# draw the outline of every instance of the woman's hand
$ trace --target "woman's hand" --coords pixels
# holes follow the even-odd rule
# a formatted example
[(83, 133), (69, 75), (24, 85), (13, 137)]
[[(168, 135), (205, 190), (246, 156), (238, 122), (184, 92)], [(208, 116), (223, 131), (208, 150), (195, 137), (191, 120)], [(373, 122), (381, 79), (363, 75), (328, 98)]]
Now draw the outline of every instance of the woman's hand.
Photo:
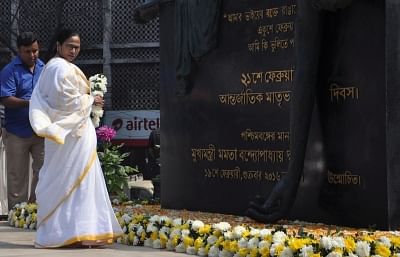
[(103, 97), (102, 97), (98, 95), (97, 94), (94, 98), (94, 103), (92, 103), (96, 106), (103, 107), (104, 105), (104, 101)]

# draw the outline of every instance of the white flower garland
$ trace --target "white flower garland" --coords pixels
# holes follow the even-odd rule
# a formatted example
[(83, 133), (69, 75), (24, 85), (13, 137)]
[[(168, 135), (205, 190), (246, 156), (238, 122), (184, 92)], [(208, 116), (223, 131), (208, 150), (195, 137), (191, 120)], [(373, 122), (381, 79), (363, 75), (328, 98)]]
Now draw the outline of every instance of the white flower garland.
[[(101, 74), (95, 74), (89, 78), (91, 93), (92, 97), (99, 96), (100, 96), (104, 98), (104, 95), (107, 91), (107, 79), (105, 75)], [(99, 106), (93, 105), (92, 108), (91, 117), (94, 127), (98, 127), (100, 123), (100, 120), (103, 116), (104, 112), (103, 108)]]

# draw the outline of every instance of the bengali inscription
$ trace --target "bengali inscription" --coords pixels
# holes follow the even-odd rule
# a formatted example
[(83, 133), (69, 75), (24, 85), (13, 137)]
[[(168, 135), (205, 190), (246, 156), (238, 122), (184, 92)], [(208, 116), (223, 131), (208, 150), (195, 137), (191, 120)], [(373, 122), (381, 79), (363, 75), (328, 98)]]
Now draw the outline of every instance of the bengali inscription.
[(332, 83), (330, 86), (329, 90), (330, 92), (330, 98), (331, 102), (338, 102), (341, 100), (345, 100), (348, 98), (354, 99), (358, 99), (359, 97), (359, 91), (358, 87), (353, 86), (347, 87), (341, 86), (335, 83)]
[(273, 141), (271, 142), (278, 141), (282, 142), (286, 141), (289, 142), (290, 138), (290, 132), (286, 131), (253, 131), (250, 129), (246, 129), (246, 130), (241, 132), (240, 137), (245, 141), (265, 141), (263, 142), (269, 141)]
[(262, 92), (254, 92), (250, 89), (245, 90), (239, 93), (230, 93), (222, 94), (218, 95), (219, 103), (226, 105), (232, 105), (230, 106), (241, 105), (250, 105), (266, 103), (269, 104), (274, 104), (280, 107), (284, 103), (289, 103), (291, 96), (291, 91), (284, 91)]
[(328, 170), (327, 175), (328, 183), (330, 184), (349, 185), (356, 185), (360, 186), (361, 184), (361, 176), (357, 175), (353, 175), (351, 171), (346, 171), (343, 173), (334, 173)]
[(228, 180), (251, 181), (257, 181), (261, 182), (266, 181), (271, 182), (275, 182), (279, 181), (286, 172), (271, 171), (253, 170), (244, 170), (237, 166), (231, 169), (210, 168), (206, 168), (203, 170), (205, 178), (210, 179), (223, 179)]
[(205, 161), (212, 162), (217, 160), (228, 161), (237, 161), (259, 163), (269, 163), (273, 164), (278, 163), (282, 163), (286, 162), (290, 160), (290, 150), (286, 150), (256, 149), (249, 149), (227, 148), (217, 149), (214, 144), (210, 144), (207, 148), (191, 148), (191, 153), (192, 161), (195, 162)]
[(294, 69), (284, 69), (282, 70), (274, 70), (262, 72), (257, 72), (241, 73), (241, 78), (240, 80), (242, 85), (246, 87), (253, 85), (261, 84), (278, 83), (293, 82), (293, 79)]

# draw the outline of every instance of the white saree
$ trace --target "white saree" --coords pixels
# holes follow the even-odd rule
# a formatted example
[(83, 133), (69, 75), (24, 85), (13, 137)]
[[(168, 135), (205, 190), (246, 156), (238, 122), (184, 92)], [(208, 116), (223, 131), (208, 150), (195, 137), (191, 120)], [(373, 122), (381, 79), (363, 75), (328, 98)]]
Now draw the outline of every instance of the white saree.
[(38, 207), (35, 247), (43, 248), (60, 247), (79, 242), (96, 242), (100, 241), (109, 243), (123, 232), (116, 218), (111, 205), (96, 150), (97, 142), (95, 130), (90, 118), (90, 114), (93, 101), (90, 91), (89, 83), (80, 69), (76, 66), (61, 58), (55, 57), (45, 67), (31, 97), (29, 114), (31, 124), (36, 133), (45, 138), (45, 158), (43, 166), (40, 171), (36, 192)]

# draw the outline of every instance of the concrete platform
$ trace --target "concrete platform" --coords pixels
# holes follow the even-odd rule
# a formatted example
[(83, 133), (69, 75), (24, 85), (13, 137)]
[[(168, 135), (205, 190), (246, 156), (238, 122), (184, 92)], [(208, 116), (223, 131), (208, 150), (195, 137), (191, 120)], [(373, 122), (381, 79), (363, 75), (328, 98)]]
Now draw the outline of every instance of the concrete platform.
[(145, 247), (138, 247), (116, 244), (102, 248), (92, 249), (35, 249), (33, 246), (33, 242), (35, 234), (35, 231), (14, 228), (9, 226), (6, 221), (0, 221), (0, 257), (14, 257), (18, 256), (31, 257), (71, 257), (75, 256), (84, 257), (133, 257), (131, 256), (140, 257), (153, 257), (155, 256), (168, 257), (187, 256), (184, 254), (162, 250), (153, 249)]

